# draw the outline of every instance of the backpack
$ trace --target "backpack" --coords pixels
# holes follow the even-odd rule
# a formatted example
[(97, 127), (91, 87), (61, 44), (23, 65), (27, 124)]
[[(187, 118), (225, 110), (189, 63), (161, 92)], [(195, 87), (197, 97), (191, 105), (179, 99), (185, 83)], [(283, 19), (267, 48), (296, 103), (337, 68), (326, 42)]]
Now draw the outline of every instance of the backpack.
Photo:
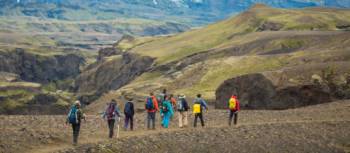
[(229, 109), (231, 110), (235, 110), (236, 108), (237, 100), (234, 98), (230, 98), (229, 103)]
[(77, 116), (78, 109), (74, 106), (73, 105), (69, 113), (68, 118), (70, 124), (78, 124), (79, 120), (78, 122), (78, 114)]
[(127, 102), (125, 105), (124, 109), (124, 113), (130, 115), (132, 115), (132, 105), (134, 105), (130, 102)]
[(179, 100), (176, 105), (178, 111), (184, 111), (185, 110), (184, 103), (184, 99), (179, 99)]
[(148, 97), (146, 103), (146, 109), (149, 110), (153, 110), (154, 109), (154, 105), (152, 97)]
[(109, 120), (113, 118), (114, 116), (116, 107), (115, 104), (110, 104), (107, 109), (107, 119)]
[(193, 114), (196, 114), (201, 113), (201, 104), (199, 103), (195, 103), (193, 106)]
[(167, 113), (169, 111), (167, 106), (165, 102), (164, 102), (162, 106), (162, 111), (163, 113)]

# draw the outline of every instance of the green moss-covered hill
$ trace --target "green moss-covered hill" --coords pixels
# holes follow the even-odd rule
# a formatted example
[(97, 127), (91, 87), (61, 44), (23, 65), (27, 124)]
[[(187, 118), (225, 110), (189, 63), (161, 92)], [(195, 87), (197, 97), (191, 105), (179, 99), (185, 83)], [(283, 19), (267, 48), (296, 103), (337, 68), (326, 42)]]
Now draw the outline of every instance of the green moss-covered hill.
[(159, 37), (145, 37), (129, 39), (124, 39), (118, 42), (115, 47), (125, 52), (154, 58), (155, 62), (151, 69), (120, 89), (110, 91), (90, 106), (91, 111), (103, 106), (105, 102), (112, 98), (122, 99), (124, 94), (132, 94), (141, 99), (151, 91), (159, 91), (163, 88), (167, 88), (172, 93), (178, 94), (182, 93), (192, 96), (198, 93), (202, 93), (206, 99), (215, 99), (215, 91), (225, 80), (245, 74), (255, 73), (284, 74), (276, 77), (274, 81), (283, 80), (281, 84), (305, 84), (311, 82), (312, 75), (320, 75), (326, 69), (330, 67), (338, 72), (339, 80), (344, 80), (348, 72), (350, 55), (349, 49), (350, 45), (350, 34), (349, 30), (350, 24), (350, 11), (343, 9), (335, 9), (313, 8), (292, 10), (271, 8), (263, 5), (256, 5), (247, 11), (229, 19), (202, 28), (171, 36)]

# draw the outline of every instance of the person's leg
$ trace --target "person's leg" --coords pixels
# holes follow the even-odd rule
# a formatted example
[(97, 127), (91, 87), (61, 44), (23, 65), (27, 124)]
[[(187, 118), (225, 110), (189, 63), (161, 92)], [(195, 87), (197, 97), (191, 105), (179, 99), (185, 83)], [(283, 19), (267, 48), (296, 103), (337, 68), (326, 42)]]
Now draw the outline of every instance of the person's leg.
[(169, 127), (169, 123), (170, 117), (169, 113), (165, 113), (163, 117), (163, 124), (164, 128), (168, 128)]
[(125, 119), (124, 126), (125, 132), (127, 130), (129, 122), (129, 116), (127, 115), (125, 115)]
[(200, 117), (202, 127), (204, 127), (204, 118), (202, 113), (199, 113), (199, 119)]
[(133, 116), (134, 115), (130, 116), (129, 120), (130, 118), (130, 128), (132, 132), (133, 128)]
[(107, 120), (108, 128), (108, 137), (110, 137), (111, 133), (111, 120)]
[(152, 118), (151, 117), (151, 113), (149, 111), (147, 114), (147, 128), (150, 129), (150, 123)]
[(73, 134), (73, 145), (77, 145), (78, 141), (78, 139), (80, 128), (80, 124), (72, 124)]
[(229, 118), (229, 126), (231, 126), (232, 120), (234, 113), (231, 109), (230, 111)]
[(195, 114), (194, 125), (195, 128), (197, 124), (197, 122), (198, 114), (199, 113)]
[(72, 133), (73, 141), (73, 145), (76, 145), (76, 138), (75, 140), (76, 132), (76, 124), (71, 124), (72, 128)]
[(76, 125), (76, 142), (75, 140), (76, 144), (78, 144), (78, 140), (80, 131), (80, 125), (81, 127), (80, 123)]
[(183, 116), (184, 126), (188, 126), (188, 113), (186, 110), (184, 113), (183, 111)]
[(151, 116), (152, 116), (152, 129), (155, 129), (156, 116), (156, 112), (153, 112)]
[(237, 125), (238, 116), (238, 112), (233, 113), (236, 114), (233, 116), (235, 116), (234, 120), (234, 124)]
[(113, 138), (114, 132), (114, 128), (115, 120), (113, 119), (108, 121), (109, 123), (109, 138)]
[(183, 119), (182, 116), (182, 112), (179, 111), (178, 113), (179, 127), (182, 128), (183, 127), (182, 120)]

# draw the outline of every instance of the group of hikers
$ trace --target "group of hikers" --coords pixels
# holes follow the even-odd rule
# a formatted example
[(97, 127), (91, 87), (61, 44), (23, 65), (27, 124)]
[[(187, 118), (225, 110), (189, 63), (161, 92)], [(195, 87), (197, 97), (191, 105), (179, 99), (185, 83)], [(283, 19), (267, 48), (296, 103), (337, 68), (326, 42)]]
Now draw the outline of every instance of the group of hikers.
[[(147, 113), (147, 129), (152, 130), (156, 130), (156, 117), (158, 112), (160, 113), (161, 121), (161, 126), (164, 128), (169, 128), (170, 122), (176, 111), (178, 115), (179, 128), (188, 127), (188, 112), (191, 109), (188, 103), (184, 94), (179, 95), (175, 98), (173, 94), (168, 95), (165, 88), (161, 93), (156, 96), (152, 91), (145, 101), (145, 110)], [(67, 123), (69, 123), (72, 125), (73, 135), (73, 145), (77, 145), (80, 128), (81, 121), (86, 119), (86, 115), (82, 111), (80, 102), (76, 101), (69, 111), (67, 119)], [(117, 104), (116, 100), (112, 99), (108, 104), (103, 114), (103, 119), (107, 120), (109, 131), (109, 138), (113, 138), (114, 134), (115, 124), (120, 122), (122, 116), (119, 108)], [(204, 112), (208, 112), (209, 108), (206, 102), (202, 97), (201, 94), (197, 94), (196, 98), (193, 100), (192, 111), (194, 115), (194, 120), (193, 127), (196, 127), (198, 119), (200, 120), (202, 128), (205, 126), (204, 117)], [(134, 118), (135, 110), (133, 100), (134, 99), (130, 97), (126, 97), (127, 101), (124, 106), (124, 129), (125, 131), (130, 127), (131, 132), (134, 128)], [(237, 124), (238, 114), (239, 109), (240, 111), (240, 104), (237, 97), (233, 94), (228, 100), (227, 104), (229, 111), (229, 120), (228, 125), (231, 126), (233, 119), (235, 125)], [(118, 129), (117, 138), (119, 131), (119, 123), (118, 125)]]

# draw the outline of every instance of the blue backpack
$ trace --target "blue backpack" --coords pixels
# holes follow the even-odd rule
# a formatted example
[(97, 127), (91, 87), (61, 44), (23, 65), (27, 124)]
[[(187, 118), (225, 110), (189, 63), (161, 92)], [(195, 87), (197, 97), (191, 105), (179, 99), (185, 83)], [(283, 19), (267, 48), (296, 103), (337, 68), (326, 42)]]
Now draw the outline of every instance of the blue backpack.
[(78, 118), (77, 113), (78, 109), (74, 106), (73, 105), (69, 113), (68, 118), (70, 124), (78, 124)]
[(153, 110), (154, 108), (153, 100), (152, 97), (148, 97), (147, 100), (146, 105), (146, 109), (149, 110)]
[(128, 102), (125, 104), (124, 113), (128, 115), (132, 115), (133, 114), (133, 110), (132, 105), (134, 105), (130, 102)]

